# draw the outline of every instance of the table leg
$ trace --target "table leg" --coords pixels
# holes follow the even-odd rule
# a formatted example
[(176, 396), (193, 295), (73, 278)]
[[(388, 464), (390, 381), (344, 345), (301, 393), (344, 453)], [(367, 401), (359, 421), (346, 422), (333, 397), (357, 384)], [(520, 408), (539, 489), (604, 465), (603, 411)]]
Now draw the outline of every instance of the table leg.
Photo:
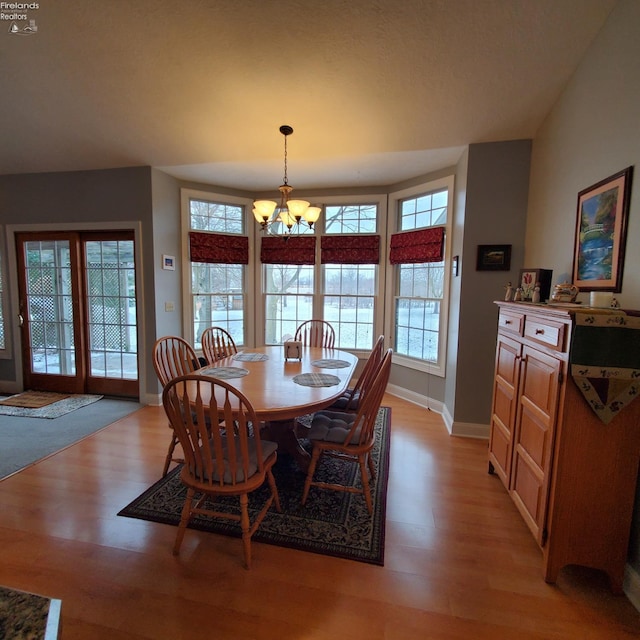
[(310, 455), (301, 445), (296, 433), (296, 420), (287, 420), (285, 421), (275, 421), (265, 422), (261, 434), (262, 439), (270, 440), (278, 443), (278, 451), (292, 456), (301, 470), (306, 473), (310, 463)]

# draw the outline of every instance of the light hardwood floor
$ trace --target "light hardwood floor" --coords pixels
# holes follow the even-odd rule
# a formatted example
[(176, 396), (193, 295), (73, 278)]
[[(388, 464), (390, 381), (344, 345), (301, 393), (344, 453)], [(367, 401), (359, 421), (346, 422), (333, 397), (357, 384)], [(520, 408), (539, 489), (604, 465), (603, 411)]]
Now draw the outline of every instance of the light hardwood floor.
[(640, 615), (624, 596), (611, 596), (606, 579), (596, 572), (573, 568), (563, 570), (556, 586), (546, 584), (541, 577), (541, 553), (497, 477), (487, 475), (487, 442), (449, 437), (439, 415), (386, 394), (384, 403), (392, 407), (391, 463), (388, 493), (385, 567), (376, 566), (254, 543), (252, 571), (243, 570), (240, 540), (187, 530), (179, 560), (171, 555), (176, 528), (117, 516), (116, 512), (159, 478), (170, 434), (161, 407), (146, 407), (73, 446), (0, 482), (0, 584), (62, 599), (63, 640), (203, 639), (346, 640), (561, 639), (608, 640), (640, 637)]

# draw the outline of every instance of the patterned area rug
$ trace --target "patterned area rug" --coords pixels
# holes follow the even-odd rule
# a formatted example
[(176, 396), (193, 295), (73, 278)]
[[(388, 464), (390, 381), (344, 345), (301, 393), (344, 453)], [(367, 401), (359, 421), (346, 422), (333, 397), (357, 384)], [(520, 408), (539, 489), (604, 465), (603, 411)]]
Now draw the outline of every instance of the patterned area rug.
[(0, 404), (0, 414), (18, 417), (55, 419), (99, 400), (104, 396), (100, 395), (81, 395), (68, 396), (41, 407), (37, 408), (27, 408), (20, 406), (11, 406), (4, 404)]
[[(281, 454), (273, 468), (282, 508), (281, 514), (272, 507), (253, 537), (254, 541), (292, 548), (374, 564), (383, 565), (387, 483), (388, 479), (391, 412), (390, 407), (381, 407), (376, 422), (377, 438), (372, 456), (377, 470), (376, 479), (371, 483), (374, 513), (369, 515), (363, 495), (320, 489), (312, 486), (306, 506), (300, 504), (305, 477), (292, 459)], [(124, 516), (178, 526), (186, 491), (179, 479), (179, 466), (147, 490), (118, 514)], [(324, 456), (316, 472), (317, 479), (354, 485), (360, 485), (360, 475), (356, 465)], [(240, 537), (239, 525), (234, 522), (194, 516), (189, 524), (189, 528)], [(249, 495), (251, 521), (269, 495), (266, 483), (261, 489)], [(216, 500), (216, 507), (238, 512), (238, 498)]]

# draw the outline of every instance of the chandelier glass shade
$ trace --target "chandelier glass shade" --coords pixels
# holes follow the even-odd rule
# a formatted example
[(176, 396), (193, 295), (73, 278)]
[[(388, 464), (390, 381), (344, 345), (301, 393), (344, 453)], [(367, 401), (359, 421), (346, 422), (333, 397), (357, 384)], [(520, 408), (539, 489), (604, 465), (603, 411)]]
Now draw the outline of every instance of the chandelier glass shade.
[(261, 200), (254, 201), (253, 215), (261, 227), (262, 231), (281, 236), (272, 229), (275, 224), (280, 223), (286, 227), (286, 234), (290, 234), (304, 224), (311, 229), (313, 225), (319, 218), (321, 211), (321, 207), (311, 206), (309, 202), (304, 200), (288, 199), (293, 189), (288, 183), (287, 168), (287, 137), (293, 133), (293, 129), (287, 125), (282, 125), (279, 129), (284, 137), (284, 176), (283, 183), (279, 188), (281, 201)]

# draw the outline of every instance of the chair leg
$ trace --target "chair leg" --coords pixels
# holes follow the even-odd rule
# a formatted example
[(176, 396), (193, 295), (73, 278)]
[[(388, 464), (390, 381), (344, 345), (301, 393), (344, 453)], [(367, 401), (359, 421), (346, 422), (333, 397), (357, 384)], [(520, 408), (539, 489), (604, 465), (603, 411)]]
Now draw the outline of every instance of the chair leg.
[(162, 476), (163, 478), (167, 475), (169, 467), (172, 461), (175, 448), (178, 442), (178, 439), (172, 431), (172, 437), (165, 460)]
[(367, 460), (370, 473), (370, 476), (372, 480), (376, 478), (376, 472), (375, 465), (371, 456), (370, 452), (368, 453), (367, 454)]
[(195, 489), (188, 488), (186, 497), (181, 514), (181, 519), (179, 524), (173, 551), (173, 555), (178, 555), (184, 537), (185, 531), (191, 515), (191, 508), (195, 493)]
[(241, 520), (241, 524), (243, 549), (245, 569), (251, 569), (251, 541), (250, 522), (248, 512), (248, 498), (247, 494), (240, 494)]
[(309, 465), (305, 482), (301, 503), (303, 506), (306, 502), (311, 484), (315, 471), (320, 456), (321, 450), (314, 446), (312, 453), (311, 461)]
[(277, 488), (273, 474), (271, 468), (267, 472), (267, 479), (273, 496), (277, 511), (282, 513), (281, 504), (280, 506), (279, 496)]
[(365, 454), (358, 457), (361, 476), (361, 480), (365, 499), (368, 511), (370, 514), (373, 512), (372, 499), (370, 488), (369, 479), (367, 471), (367, 465), (364, 458)]

